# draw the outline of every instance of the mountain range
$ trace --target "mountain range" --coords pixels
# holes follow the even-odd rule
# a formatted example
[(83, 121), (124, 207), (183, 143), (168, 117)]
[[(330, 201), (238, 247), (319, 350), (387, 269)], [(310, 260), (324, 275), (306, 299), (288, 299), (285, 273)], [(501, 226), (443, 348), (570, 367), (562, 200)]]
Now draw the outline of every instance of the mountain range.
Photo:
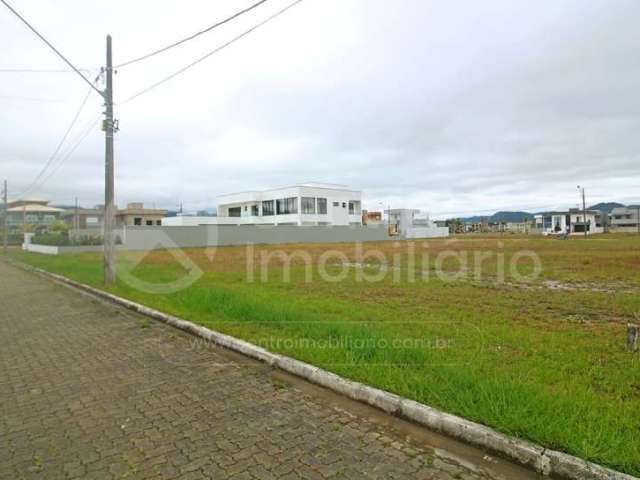
[[(519, 222), (531, 220), (534, 218), (535, 213), (533, 213), (522, 211), (500, 211), (491, 215), (485, 216), (473, 216), (459, 219), (464, 223), (479, 223), (483, 222), (490, 223), (513, 222)], [(587, 208), (591, 210), (598, 210), (609, 215), (614, 208), (626, 206), (616, 202), (607, 202), (605, 203), (598, 203)]]

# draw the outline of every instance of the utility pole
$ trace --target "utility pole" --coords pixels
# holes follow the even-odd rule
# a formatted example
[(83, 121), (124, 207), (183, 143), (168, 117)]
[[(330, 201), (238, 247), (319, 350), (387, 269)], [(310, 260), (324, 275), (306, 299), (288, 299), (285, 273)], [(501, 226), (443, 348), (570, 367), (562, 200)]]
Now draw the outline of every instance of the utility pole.
[(114, 126), (113, 103), (113, 89), (112, 42), (111, 35), (107, 35), (107, 40), (106, 63), (106, 88), (104, 92), (105, 106), (105, 193), (104, 230), (104, 281), (106, 285), (111, 285), (115, 280), (116, 273), (114, 257), (115, 242), (114, 235), (115, 212), (114, 193)]
[(3, 215), (3, 252), (5, 256), (7, 255), (8, 235), (8, 190), (7, 181), (5, 178), (4, 182), (3, 195), (4, 210)]
[[(636, 218), (637, 229), (637, 233), (640, 234), (640, 205), (637, 205), (636, 208), (637, 217)], [(6, 185), (5, 187), (5, 192), (6, 190)]]
[(78, 201), (78, 197), (75, 197), (75, 213), (73, 225), (74, 225), (74, 229), (77, 230), (79, 229), (79, 224)]
[(587, 222), (586, 209), (585, 194), (585, 190), (583, 186), (582, 191), (582, 197), (583, 211), (584, 231), (584, 235), (586, 239), (588, 233), (587, 230)]
[(583, 227), (585, 239), (587, 236), (587, 225), (586, 210), (585, 191), (584, 187), (582, 187), (578, 185), (577, 189), (581, 190), (582, 199), (582, 203), (583, 209), (582, 207), (583, 215)]

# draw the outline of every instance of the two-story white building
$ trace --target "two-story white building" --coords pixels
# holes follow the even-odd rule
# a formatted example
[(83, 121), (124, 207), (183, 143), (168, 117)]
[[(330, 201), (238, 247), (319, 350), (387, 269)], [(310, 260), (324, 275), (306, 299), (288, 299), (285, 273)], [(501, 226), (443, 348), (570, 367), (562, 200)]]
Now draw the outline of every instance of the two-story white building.
[(580, 209), (571, 209), (567, 211), (546, 212), (535, 215), (535, 224), (537, 229), (545, 235), (566, 233), (571, 234), (584, 233), (586, 228), (586, 234), (603, 233), (602, 212), (595, 210), (586, 210), (586, 214)]
[(201, 225), (210, 224), (233, 225), (333, 225), (337, 226), (362, 225), (362, 192), (350, 189), (342, 185), (319, 183), (307, 183), (298, 185), (263, 191), (251, 191), (229, 194), (218, 197), (218, 217), (198, 217), (182, 216), (163, 219), (163, 225)]

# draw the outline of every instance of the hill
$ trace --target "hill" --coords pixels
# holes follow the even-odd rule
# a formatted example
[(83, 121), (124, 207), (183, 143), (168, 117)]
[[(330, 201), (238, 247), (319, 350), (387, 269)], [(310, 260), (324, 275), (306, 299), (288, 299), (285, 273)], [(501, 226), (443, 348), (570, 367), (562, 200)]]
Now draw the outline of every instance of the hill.
[(521, 211), (500, 211), (488, 216), (474, 216), (460, 219), (465, 223), (476, 223), (485, 222), (489, 223), (512, 222), (521, 222), (524, 220), (532, 220), (534, 216), (532, 213)]
[(624, 207), (624, 205), (616, 202), (607, 202), (605, 203), (599, 203), (589, 207), (589, 209), (594, 210), (598, 210), (604, 213), (610, 214), (613, 209), (613, 208)]

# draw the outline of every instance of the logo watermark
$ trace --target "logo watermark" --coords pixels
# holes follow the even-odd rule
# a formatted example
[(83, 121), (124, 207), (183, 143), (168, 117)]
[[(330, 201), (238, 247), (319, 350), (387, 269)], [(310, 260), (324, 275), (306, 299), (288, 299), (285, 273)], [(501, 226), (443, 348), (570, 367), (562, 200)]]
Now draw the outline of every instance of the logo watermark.
[(329, 248), (316, 256), (312, 250), (287, 248), (277, 249), (257, 249), (252, 245), (246, 245), (246, 279), (248, 283), (259, 282), (265, 283), (275, 278), (272, 271), (285, 283), (291, 282), (293, 268), (304, 269), (303, 282), (310, 283), (317, 279), (329, 283), (338, 283), (347, 279), (352, 269), (354, 281), (364, 283), (375, 283), (390, 280), (395, 283), (406, 282), (426, 282), (434, 278), (447, 282), (468, 279), (479, 281), (489, 279), (496, 284), (505, 283), (507, 274), (512, 282), (529, 283), (538, 278), (542, 270), (542, 261), (534, 250), (518, 250), (507, 256), (503, 249), (504, 245), (499, 241), (495, 249), (471, 250), (448, 248), (432, 253), (429, 242), (393, 242), (392, 252), (375, 247), (368, 247), (362, 242), (355, 242), (350, 251), (344, 248)]

